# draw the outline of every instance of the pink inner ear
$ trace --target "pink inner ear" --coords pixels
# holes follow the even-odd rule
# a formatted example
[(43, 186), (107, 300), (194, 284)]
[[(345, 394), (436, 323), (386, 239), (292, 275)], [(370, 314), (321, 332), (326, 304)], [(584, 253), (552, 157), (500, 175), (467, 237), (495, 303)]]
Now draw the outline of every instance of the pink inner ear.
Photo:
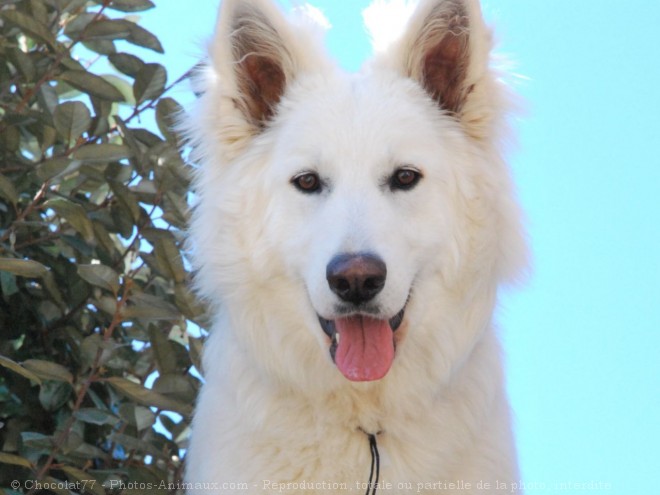
[(423, 83), (425, 88), (440, 105), (449, 112), (460, 113), (466, 92), (465, 85), (469, 63), (469, 41), (467, 32), (460, 32), (455, 35), (450, 29), (440, 41), (429, 48), (423, 60)]
[(240, 65), (240, 72), (239, 79), (241, 86), (241, 91), (246, 98), (247, 110), (251, 119), (261, 126), (271, 117), (284, 91), (286, 81), (286, 77), (281, 67), (274, 61), (267, 57), (256, 55), (249, 55)]

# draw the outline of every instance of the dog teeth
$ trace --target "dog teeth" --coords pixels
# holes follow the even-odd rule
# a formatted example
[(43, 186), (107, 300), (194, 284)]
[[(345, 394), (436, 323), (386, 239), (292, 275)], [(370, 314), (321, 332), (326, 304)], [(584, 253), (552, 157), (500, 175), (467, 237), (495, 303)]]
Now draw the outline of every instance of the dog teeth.
[(337, 331), (337, 333), (335, 333), (334, 338), (335, 342), (338, 344), (340, 339), (340, 335)]

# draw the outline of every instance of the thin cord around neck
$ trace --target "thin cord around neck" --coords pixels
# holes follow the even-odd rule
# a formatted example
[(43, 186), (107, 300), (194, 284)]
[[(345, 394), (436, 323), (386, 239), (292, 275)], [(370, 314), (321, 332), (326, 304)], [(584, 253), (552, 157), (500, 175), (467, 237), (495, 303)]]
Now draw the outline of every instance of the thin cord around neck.
[[(379, 480), (380, 461), (376, 438), (375, 434), (367, 434), (369, 441), (372, 458), (371, 464), (370, 475), (367, 490), (365, 495), (376, 495), (376, 492)], [(374, 472), (375, 474), (375, 481), (374, 478)]]

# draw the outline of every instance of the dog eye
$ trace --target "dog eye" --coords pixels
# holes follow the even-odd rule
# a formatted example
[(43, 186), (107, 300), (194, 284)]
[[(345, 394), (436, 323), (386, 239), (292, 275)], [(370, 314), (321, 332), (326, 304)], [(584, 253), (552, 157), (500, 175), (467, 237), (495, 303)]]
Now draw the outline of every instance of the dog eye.
[(317, 174), (313, 172), (306, 172), (296, 176), (292, 178), (291, 183), (300, 191), (304, 193), (316, 193), (321, 191), (321, 187), (322, 185), (321, 180)]
[(422, 174), (417, 170), (409, 168), (398, 168), (389, 180), (389, 185), (391, 190), (409, 190), (416, 186), (419, 181), (422, 177)]

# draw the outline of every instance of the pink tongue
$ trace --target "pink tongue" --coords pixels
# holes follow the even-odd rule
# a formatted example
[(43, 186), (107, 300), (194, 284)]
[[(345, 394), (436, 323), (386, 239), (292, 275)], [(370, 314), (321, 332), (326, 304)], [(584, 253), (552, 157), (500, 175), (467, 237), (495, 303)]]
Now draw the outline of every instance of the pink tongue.
[(394, 356), (393, 332), (387, 320), (379, 320), (365, 316), (359, 315), (335, 320), (335, 325), (338, 336), (338, 344), (335, 355), (335, 363), (344, 376), (351, 381), (371, 381), (380, 379), (387, 373), (392, 363)]

